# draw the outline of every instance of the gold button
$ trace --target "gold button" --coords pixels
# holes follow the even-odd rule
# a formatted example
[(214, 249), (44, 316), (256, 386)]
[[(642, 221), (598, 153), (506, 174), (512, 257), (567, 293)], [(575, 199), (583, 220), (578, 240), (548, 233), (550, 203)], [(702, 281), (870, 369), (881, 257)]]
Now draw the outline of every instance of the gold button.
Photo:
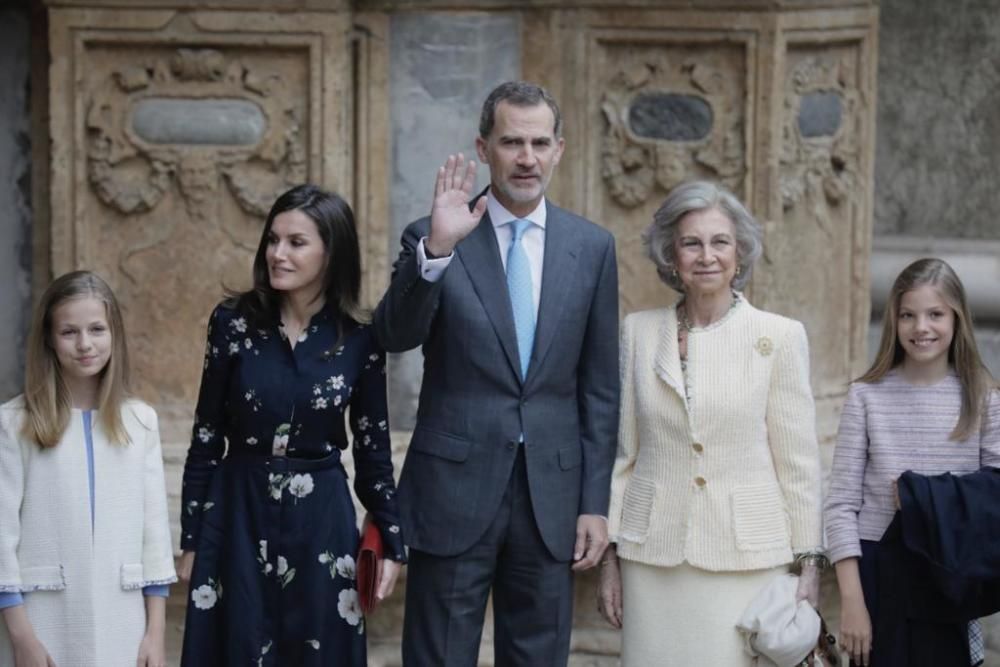
[(695, 442), (692, 446), (694, 451), (697, 453), (702, 453), (704, 449), (703, 445), (701, 443)]
[(703, 477), (699, 476), (694, 479), (695, 483), (698, 487), (703, 487), (705, 486), (707, 482)]

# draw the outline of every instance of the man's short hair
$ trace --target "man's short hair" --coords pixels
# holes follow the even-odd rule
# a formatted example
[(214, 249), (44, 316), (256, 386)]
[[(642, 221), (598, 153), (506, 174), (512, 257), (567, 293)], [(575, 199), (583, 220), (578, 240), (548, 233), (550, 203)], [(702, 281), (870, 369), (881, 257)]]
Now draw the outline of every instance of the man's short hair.
[(557, 103), (550, 93), (544, 88), (535, 84), (523, 81), (508, 81), (497, 86), (488, 96), (485, 101), (482, 109), (479, 127), (480, 137), (484, 139), (488, 138), (494, 126), (496, 109), (500, 102), (505, 101), (512, 105), (520, 107), (528, 107), (535, 106), (544, 102), (552, 111), (554, 118), (554, 136), (558, 139), (561, 135), (561, 116)]

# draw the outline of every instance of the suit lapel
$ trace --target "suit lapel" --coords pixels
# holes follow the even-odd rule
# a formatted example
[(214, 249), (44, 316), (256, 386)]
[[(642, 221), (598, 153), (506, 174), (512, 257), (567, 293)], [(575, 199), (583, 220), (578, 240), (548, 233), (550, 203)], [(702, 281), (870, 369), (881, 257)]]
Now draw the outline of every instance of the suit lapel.
[(461, 260), (476, 292), (496, 332), (502, 348), (516, 374), (520, 377), (520, 368), (512, 310), (506, 284), (506, 279), (493, 226), (488, 214), (484, 214), (477, 228), (456, 247), (456, 254)]
[(654, 362), (656, 373), (666, 384), (676, 392), (687, 410), (687, 403), (678, 345), (678, 323), (676, 307), (672, 306), (666, 310), (665, 316), (661, 324), (658, 339), (659, 343), (656, 352)]
[(547, 209), (541, 293), (532, 358), (528, 373), (530, 378), (541, 365), (553, 341), (558, 334), (558, 327), (575, 271), (579, 250), (579, 240), (573, 236), (571, 223), (560, 210), (546, 202)]

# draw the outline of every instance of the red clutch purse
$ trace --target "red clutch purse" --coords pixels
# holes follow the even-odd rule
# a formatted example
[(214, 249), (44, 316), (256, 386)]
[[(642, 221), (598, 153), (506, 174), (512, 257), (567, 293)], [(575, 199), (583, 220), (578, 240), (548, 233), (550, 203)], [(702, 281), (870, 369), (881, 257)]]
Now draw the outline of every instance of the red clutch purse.
[(359, 601), (362, 612), (367, 615), (374, 610), (377, 604), (376, 594), (377, 588), (379, 564), (383, 557), (383, 542), (380, 532), (374, 522), (368, 521), (365, 525), (358, 553), (356, 570)]

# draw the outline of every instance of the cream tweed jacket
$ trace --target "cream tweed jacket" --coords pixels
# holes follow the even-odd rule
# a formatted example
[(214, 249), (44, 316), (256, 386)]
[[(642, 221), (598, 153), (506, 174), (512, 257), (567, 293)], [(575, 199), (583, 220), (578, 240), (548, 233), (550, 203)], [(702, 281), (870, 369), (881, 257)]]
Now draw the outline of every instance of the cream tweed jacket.
[(738, 571), (773, 567), (792, 561), (793, 553), (817, 549), (821, 543), (820, 463), (815, 428), (815, 411), (809, 380), (808, 342), (802, 323), (756, 309), (742, 297), (722, 320), (706, 328), (692, 330), (687, 341), (687, 374), (682, 373), (677, 341), (678, 318), (674, 307), (631, 314), (624, 321), (621, 346), (622, 362), (621, 414), (618, 453), (612, 479), (609, 531), (622, 558), (660, 566), (672, 566), (684, 562), (709, 571)]
[[(91, 523), (87, 459), (82, 412), (74, 409), (60, 444), (44, 450), (20, 434), (25, 414), (22, 396), (0, 406), (0, 592), (24, 592), (24, 606), (33, 629), (57, 665), (79, 667), (134, 667), (146, 623), (142, 587), (176, 582), (167, 510), (162, 454), (156, 413), (149, 405), (133, 399), (124, 404), (122, 418), (131, 443), (125, 446), (109, 442), (96, 411), (93, 416), (95, 507), (93, 529)], [(0, 666), (14, 665), (6, 626), (0, 622)]]

